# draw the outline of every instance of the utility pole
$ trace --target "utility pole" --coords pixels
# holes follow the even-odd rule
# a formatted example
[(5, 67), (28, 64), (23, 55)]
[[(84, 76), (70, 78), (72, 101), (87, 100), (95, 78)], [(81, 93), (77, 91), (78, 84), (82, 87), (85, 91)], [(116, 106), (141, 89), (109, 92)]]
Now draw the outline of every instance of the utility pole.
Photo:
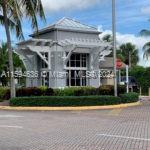
[(126, 90), (128, 94), (129, 92), (129, 67), (130, 66), (126, 65)]
[(112, 0), (112, 27), (113, 41), (113, 58), (114, 72), (114, 96), (118, 96), (117, 89), (117, 75), (116, 60), (116, 4), (115, 0)]

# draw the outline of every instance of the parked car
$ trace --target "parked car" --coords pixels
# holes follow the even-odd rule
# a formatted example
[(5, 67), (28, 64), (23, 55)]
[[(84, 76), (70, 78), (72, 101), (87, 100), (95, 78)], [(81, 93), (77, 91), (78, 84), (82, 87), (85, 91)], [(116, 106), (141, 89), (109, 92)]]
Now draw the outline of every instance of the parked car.
[[(135, 77), (131, 76), (129, 76), (129, 87), (130, 91), (138, 91), (139, 90), (139, 86)], [(122, 76), (121, 79), (121, 83), (125, 83), (123, 84), (126, 85), (126, 76)]]

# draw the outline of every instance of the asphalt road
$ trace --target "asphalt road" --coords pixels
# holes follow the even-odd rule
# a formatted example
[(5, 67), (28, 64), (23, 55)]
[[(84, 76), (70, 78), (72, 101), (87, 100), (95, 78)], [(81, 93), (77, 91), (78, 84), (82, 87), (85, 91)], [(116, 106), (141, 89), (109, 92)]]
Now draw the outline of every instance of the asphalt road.
[(142, 106), (130, 107), (131, 108), (109, 110), (91, 111), (65, 111), (61, 112), (57, 111), (46, 111), (48, 112), (40, 111), (0, 111), (0, 150), (150, 150), (150, 102), (144, 102)]

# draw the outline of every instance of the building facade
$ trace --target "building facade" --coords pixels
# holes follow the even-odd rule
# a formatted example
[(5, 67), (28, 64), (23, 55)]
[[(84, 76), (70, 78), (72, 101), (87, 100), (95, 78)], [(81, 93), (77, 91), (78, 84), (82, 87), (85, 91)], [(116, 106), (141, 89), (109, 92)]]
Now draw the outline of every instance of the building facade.
[(26, 86), (29, 87), (42, 86), (46, 86), (54, 88), (62, 88), (70, 86), (88, 86), (99, 87), (101, 84), (99, 75), (100, 67), (100, 61), (104, 61), (106, 56), (111, 53), (111, 47), (110, 43), (107, 43), (99, 39), (99, 35), (100, 33), (97, 28), (83, 24), (79, 22), (69, 18), (64, 18), (52, 25), (39, 31), (38, 35), (34, 33), (34, 34), (30, 35), (32, 39), (18, 43), (18, 47), (17, 52), (19, 54), (23, 61), (27, 70), (31, 73), (37, 74), (33, 77), (26, 77)]

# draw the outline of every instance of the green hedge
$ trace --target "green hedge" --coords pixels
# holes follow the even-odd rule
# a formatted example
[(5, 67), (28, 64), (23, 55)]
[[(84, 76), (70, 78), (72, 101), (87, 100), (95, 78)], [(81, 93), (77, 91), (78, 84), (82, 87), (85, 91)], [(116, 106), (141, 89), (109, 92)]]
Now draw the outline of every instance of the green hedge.
[[(53, 96), (54, 94), (54, 90), (50, 88), (44, 87), (33, 87), (29, 88), (20, 88), (16, 89), (16, 96), (19, 97), (25, 97), (40, 96)], [(10, 98), (10, 88), (6, 87), (0, 87), (0, 100), (9, 100)]]
[(9, 99), (9, 98), (11, 96), (7, 97), (8, 93), (10, 95), (10, 91), (8, 87), (0, 87), (0, 101), (1, 101)]
[(132, 101), (133, 102), (137, 102), (135, 101), (139, 100), (139, 94), (137, 93), (132, 92), (130, 93), (126, 94), (128, 93), (124, 94), (121, 94), (120, 97), (121, 98), (123, 103), (130, 103)]
[(54, 89), (54, 95), (57, 96), (88, 96), (95, 95), (99, 95), (97, 89), (98, 88), (90, 87), (67, 87), (69, 88), (59, 89)]
[[(100, 95), (112, 95), (113, 97), (114, 93), (114, 86), (110, 85), (105, 85), (101, 86), (99, 88), (89, 87), (72, 87), (61, 89), (54, 89), (54, 95), (57, 96), (85, 96)], [(126, 87), (124, 86), (118, 85), (118, 94), (121, 95), (119, 94), (124, 94), (126, 91)]]
[[(22, 88), (16, 89), (16, 96), (19, 97), (25, 97), (42, 96), (84, 96), (101, 95), (112, 95), (113, 97), (114, 91), (114, 87), (110, 85), (106, 85), (104, 86), (100, 86), (99, 88), (89, 87), (72, 87), (61, 89), (53, 89), (45, 87), (38, 87), (26, 88)], [(5, 100), (11, 99), (10, 98), (10, 89), (8, 88), (1, 87), (0, 90), (0, 99)], [(118, 93), (119, 95), (125, 93), (126, 91), (126, 90), (125, 86), (119, 86), (118, 89)]]
[[(133, 102), (138, 101), (138, 97), (137, 94), (131, 93), (133, 94), (125, 95), (121, 95), (121, 97), (107, 96), (53, 96), (35, 97), (22, 97), (14, 98), (10, 100), (10, 105), (13, 106), (53, 106), (74, 106), (96, 106), (109, 105), (113, 105), (117, 104)], [(131, 96), (133, 97), (130, 97)]]

